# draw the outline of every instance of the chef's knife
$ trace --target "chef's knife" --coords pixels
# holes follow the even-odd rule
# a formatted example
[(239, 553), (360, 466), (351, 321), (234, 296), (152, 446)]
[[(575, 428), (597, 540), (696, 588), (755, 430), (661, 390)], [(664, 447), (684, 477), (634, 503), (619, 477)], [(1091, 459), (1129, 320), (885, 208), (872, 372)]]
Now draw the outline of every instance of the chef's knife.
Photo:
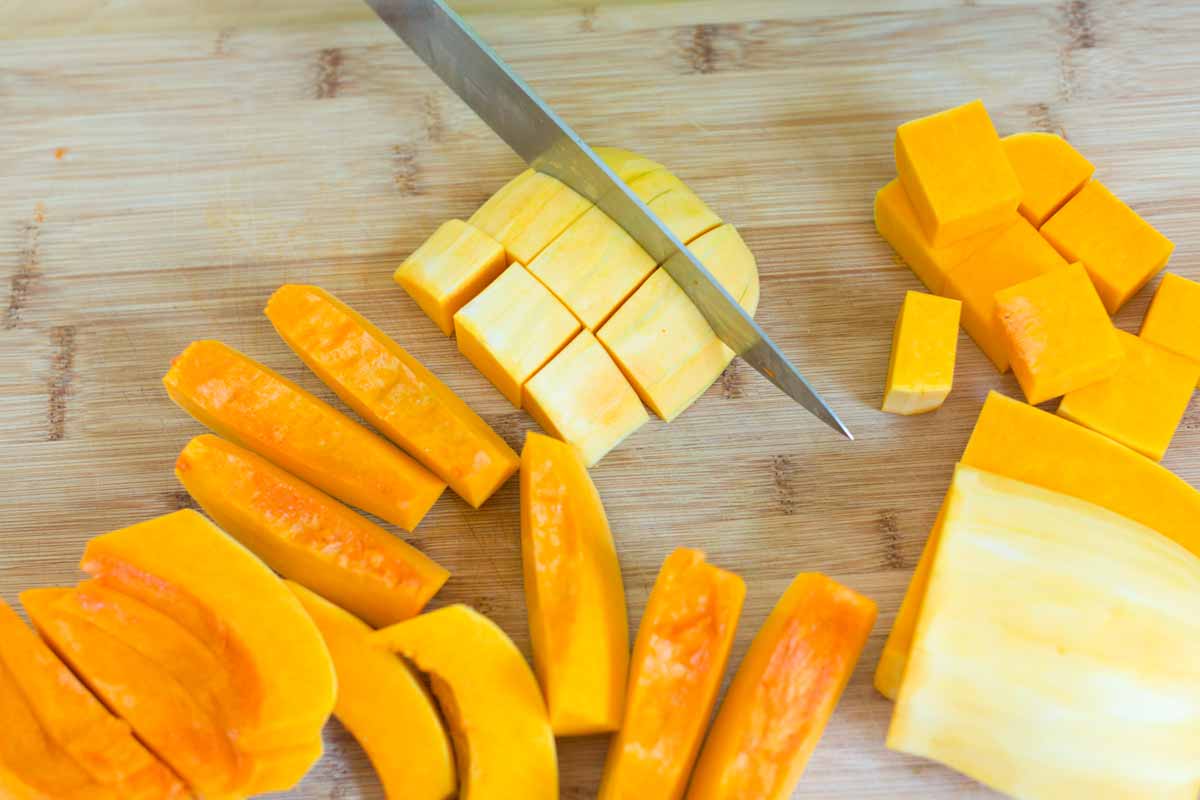
[(758, 325), (686, 247), (565, 122), (530, 89), (443, 0), (365, 0), (380, 17), (478, 116), (532, 167), (557, 178), (606, 212), (664, 269), (687, 294), (721, 340), (770, 381), (835, 430), (852, 439), (848, 429)]

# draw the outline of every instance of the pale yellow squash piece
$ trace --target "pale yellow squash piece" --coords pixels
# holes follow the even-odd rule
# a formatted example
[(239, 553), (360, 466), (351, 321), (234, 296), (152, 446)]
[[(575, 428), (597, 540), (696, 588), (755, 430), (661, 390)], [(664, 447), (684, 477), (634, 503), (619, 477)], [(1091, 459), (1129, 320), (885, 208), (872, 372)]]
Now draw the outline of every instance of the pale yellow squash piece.
[(1039, 800), (1195, 799), (1200, 784), (1200, 583), (1200, 559), (1161, 534), (1100, 507), (1028, 484), (960, 465), (949, 494), (942, 537), (888, 737), (889, 748), (935, 759), (1009, 796)]
[(519, 264), (513, 264), (501, 276), (455, 315), (456, 338), (459, 350), (517, 407), (522, 407), (522, 388), (527, 380), (569, 342), (581, 326), (573, 314), (541, 283)]
[(508, 262), (527, 263), (575, 219), (590, 207), (590, 203), (555, 178), (528, 168), (495, 193), (469, 218), (468, 222), (505, 246)]
[(1034, 227), (1039, 227), (1070, 199), (1091, 178), (1095, 167), (1064, 139), (1056, 134), (1041, 132), (1021, 132), (1002, 138), (1004, 150), (1021, 186), (1022, 193), (1018, 210)]
[(1186, 279), (1174, 273), (1167, 273), (1163, 278), (1146, 313), (1140, 333), (1141, 338), (1196, 362), (1200, 364), (1200, 283)]
[(921, 414), (940, 408), (952, 388), (958, 336), (958, 326), (962, 305), (959, 301), (909, 290), (906, 295), (895, 327), (882, 411), (903, 415)]
[(630, 187), (683, 243), (687, 244), (721, 224), (721, 219), (680, 179), (665, 169), (650, 173), (630, 182)]
[(606, 164), (609, 168), (613, 170), (621, 180), (627, 183), (648, 173), (664, 169), (663, 165), (641, 155), (623, 148), (608, 146), (598, 146), (593, 149)]

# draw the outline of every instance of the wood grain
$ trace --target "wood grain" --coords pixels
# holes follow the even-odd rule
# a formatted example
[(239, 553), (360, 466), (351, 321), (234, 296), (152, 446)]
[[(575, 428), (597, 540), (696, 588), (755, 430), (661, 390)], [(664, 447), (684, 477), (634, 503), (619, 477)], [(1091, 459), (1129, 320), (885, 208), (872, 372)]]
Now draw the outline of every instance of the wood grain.
[[(483, 35), (590, 141), (628, 145), (671, 166), (745, 235), (764, 275), (760, 320), (844, 417), (859, 439), (841, 442), (743, 364), (735, 364), (695, 406), (670, 426), (653, 420), (594, 470), (615, 530), (635, 625), (662, 558), (677, 545), (698, 546), (747, 578), (750, 590), (733, 658), (737, 659), (794, 573), (821, 570), (878, 600), (882, 618), (796, 797), (984, 797), (988, 792), (947, 769), (885, 750), (889, 704), (871, 690), (870, 671), (986, 390), (1018, 391), (963, 336), (955, 390), (939, 413), (909, 420), (879, 413), (892, 325), (904, 291), (918, 285), (872, 229), (872, 193), (894, 174), (890, 144), (897, 123), (980, 96), (1003, 132), (1039, 128), (1062, 132), (1097, 165), (1099, 176), (1178, 244), (1171, 269), (1199, 279), (1200, 197), (1200, 13), (1188, 4), (1163, 2), (986, 3), (747, 0), (741, 2), (497, 3), (457, 2)], [(0, 455), (0, 596), (77, 579), (76, 562), (87, 537), (190, 503), (169, 469), (180, 447), (201, 428), (169, 403), (158, 382), (170, 358), (194, 338), (222, 338), (328, 399), (333, 397), (283, 346), (260, 311), (271, 290), (286, 281), (313, 282), (336, 292), (413, 351), (517, 446), (533, 422), (512, 409), (390, 281), (390, 272), (442, 219), (466, 214), (519, 168), (517, 159), (355, 0), (62, 0), (53, 4), (3, 0), (0, 60)], [(411, 539), (454, 573), (436, 603), (467, 601), (497, 620), (524, 649), (528, 647), (519, 565), (516, 481), (476, 513), (448, 494)], [(292, 797), (380, 797), (368, 764), (349, 736), (331, 722), (327, 755)], [(597, 737), (562, 742), (563, 798), (593, 797), (606, 743)], [(1165, 463), (1200, 485), (1200, 409), (1192, 407)], [(1119, 326), (1136, 331), (1150, 288), (1117, 316)]]

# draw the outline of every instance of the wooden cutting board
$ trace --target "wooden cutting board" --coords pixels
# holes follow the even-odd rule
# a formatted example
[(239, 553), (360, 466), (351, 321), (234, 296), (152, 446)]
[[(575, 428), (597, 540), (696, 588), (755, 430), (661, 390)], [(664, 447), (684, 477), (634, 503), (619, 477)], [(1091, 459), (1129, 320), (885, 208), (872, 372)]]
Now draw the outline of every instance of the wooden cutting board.
[[(919, 285), (872, 229), (872, 193), (893, 176), (892, 136), (901, 121), (981, 96), (1002, 133), (1035, 128), (1062, 132), (1097, 165), (1099, 177), (1178, 244), (1171, 269), (1200, 279), (1200, 10), (1171, 2), (970, 3), (759, 0), (564, 4), (456, 2), (479, 31), (590, 141), (632, 147), (672, 167), (742, 233), (758, 257), (764, 290), (759, 319), (847, 421), (859, 440), (838, 439), (740, 362), (670, 427), (654, 419), (594, 470), (618, 544), (635, 626), (662, 558), (679, 544), (704, 548), (715, 563), (743, 574), (750, 587), (733, 663), (797, 571), (823, 571), (878, 600), (882, 614), (869, 647), (796, 795), (811, 798), (982, 797), (990, 793), (944, 767), (888, 752), (883, 745), (891, 705), (870, 688), (873, 665), (986, 390), (1019, 391), (962, 336), (955, 390), (941, 412), (902, 419), (879, 412), (892, 326), (904, 291)], [(86, 538), (190, 503), (170, 471), (179, 448), (202, 429), (168, 401), (159, 382), (170, 358), (195, 338), (221, 338), (325, 397), (332, 396), (281, 343), (260, 311), (269, 293), (284, 281), (320, 283), (357, 307), (426, 363), (517, 447), (533, 423), (495, 392), (389, 279), (394, 266), (446, 217), (464, 217), (521, 167), (515, 157), (356, 0), (57, 0), (0, 0), (0, 299), (0, 595), (73, 581)], [(519, 562), (517, 482), (512, 481), (478, 512), (447, 493), (411, 539), (454, 573), (435, 603), (468, 602), (494, 618), (528, 651)], [(327, 754), (292, 797), (381, 797), (366, 757), (336, 723), (328, 725)], [(593, 797), (607, 741), (596, 737), (560, 742), (564, 799)], [(1200, 404), (1194, 405), (1165, 463), (1200, 485)], [(1137, 331), (1150, 288), (1117, 316), (1119, 326)]]

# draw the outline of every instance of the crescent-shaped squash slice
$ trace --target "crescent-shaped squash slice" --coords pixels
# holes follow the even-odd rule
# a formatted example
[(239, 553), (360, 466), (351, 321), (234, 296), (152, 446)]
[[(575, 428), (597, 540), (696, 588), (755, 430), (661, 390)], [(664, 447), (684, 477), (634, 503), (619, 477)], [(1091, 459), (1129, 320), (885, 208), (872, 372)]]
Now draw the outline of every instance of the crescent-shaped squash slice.
[(388, 798), (411, 800), (448, 800), (456, 791), (456, 775), (453, 750), (434, 701), (411, 668), (400, 657), (375, 647), (367, 640), (373, 630), (356, 617), (290, 580), (287, 584), (320, 629), (333, 659), (338, 679), (337, 701), (333, 712), (366, 751)]
[(558, 800), (558, 773), (554, 737), (537, 680), (517, 647), (496, 624), (467, 606), (454, 604), (372, 633), (372, 643), (385, 650), (401, 654), (427, 674), (447, 721), (457, 756), (461, 798), (472, 800)]

